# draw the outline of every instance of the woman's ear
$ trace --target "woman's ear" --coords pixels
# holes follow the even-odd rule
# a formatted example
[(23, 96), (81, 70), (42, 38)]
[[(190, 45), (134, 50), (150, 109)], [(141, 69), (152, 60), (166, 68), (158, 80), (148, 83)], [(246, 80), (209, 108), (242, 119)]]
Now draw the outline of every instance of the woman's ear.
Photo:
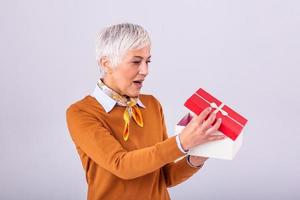
[(112, 66), (110, 60), (106, 57), (102, 57), (99, 61), (99, 63), (98, 63), (100, 67), (102, 67), (105, 73), (105, 74), (110, 73), (111, 73), (112, 69)]

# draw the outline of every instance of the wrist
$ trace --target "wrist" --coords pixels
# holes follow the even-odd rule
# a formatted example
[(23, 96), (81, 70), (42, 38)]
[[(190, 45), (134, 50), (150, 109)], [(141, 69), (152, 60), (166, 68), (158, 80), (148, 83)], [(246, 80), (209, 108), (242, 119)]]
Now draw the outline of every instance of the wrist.
[(189, 151), (189, 147), (188, 147), (186, 139), (181, 132), (178, 136), (181, 146), (182, 147), (184, 151), (188, 152)]
[(176, 138), (176, 142), (179, 149), (182, 153), (186, 154), (189, 152), (184, 149), (183, 148), (181, 142), (179, 138), (179, 135), (177, 135)]

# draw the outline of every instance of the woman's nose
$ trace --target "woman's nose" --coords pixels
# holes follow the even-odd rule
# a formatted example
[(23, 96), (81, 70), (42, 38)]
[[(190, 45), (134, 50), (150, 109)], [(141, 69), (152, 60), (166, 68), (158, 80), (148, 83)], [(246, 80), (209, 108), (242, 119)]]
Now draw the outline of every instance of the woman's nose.
[(148, 64), (145, 62), (144, 62), (140, 65), (140, 69), (139, 74), (141, 74), (146, 76), (148, 73)]

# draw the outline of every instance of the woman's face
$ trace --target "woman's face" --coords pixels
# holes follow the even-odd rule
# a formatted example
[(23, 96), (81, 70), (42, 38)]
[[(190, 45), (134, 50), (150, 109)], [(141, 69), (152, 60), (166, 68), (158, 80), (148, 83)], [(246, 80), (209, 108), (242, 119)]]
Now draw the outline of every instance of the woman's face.
[(129, 50), (123, 57), (120, 63), (115, 68), (109, 67), (106, 68), (106, 74), (103, 78), (103, 82), (112, 89), (122, 95), (126, 95), (132, 97), (137, 97), (140, 93), (143, 83), (148, 73), (148, 64), (150, 61), (150, 46), (145, 46), (145, 47), (138, 49)]

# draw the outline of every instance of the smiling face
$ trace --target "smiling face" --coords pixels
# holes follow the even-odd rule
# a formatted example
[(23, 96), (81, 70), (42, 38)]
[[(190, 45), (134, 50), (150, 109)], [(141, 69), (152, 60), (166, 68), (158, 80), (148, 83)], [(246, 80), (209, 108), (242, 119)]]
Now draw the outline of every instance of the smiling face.
[(123, 57), (120, 63), (114, 68), (111, 65), (110, 61), (105, 58), (101, 59), (101, 64), (106, 72), (103, 78), (103, 82), (109, 87), (119, 94), (124, 95), (131, 97), (137, 97), (140, 93), (143, 83), (148, 73), (148, 64), (150, 61), (150, 46), (145, 46), (145, 47), (138, 49), (129, 50)]

